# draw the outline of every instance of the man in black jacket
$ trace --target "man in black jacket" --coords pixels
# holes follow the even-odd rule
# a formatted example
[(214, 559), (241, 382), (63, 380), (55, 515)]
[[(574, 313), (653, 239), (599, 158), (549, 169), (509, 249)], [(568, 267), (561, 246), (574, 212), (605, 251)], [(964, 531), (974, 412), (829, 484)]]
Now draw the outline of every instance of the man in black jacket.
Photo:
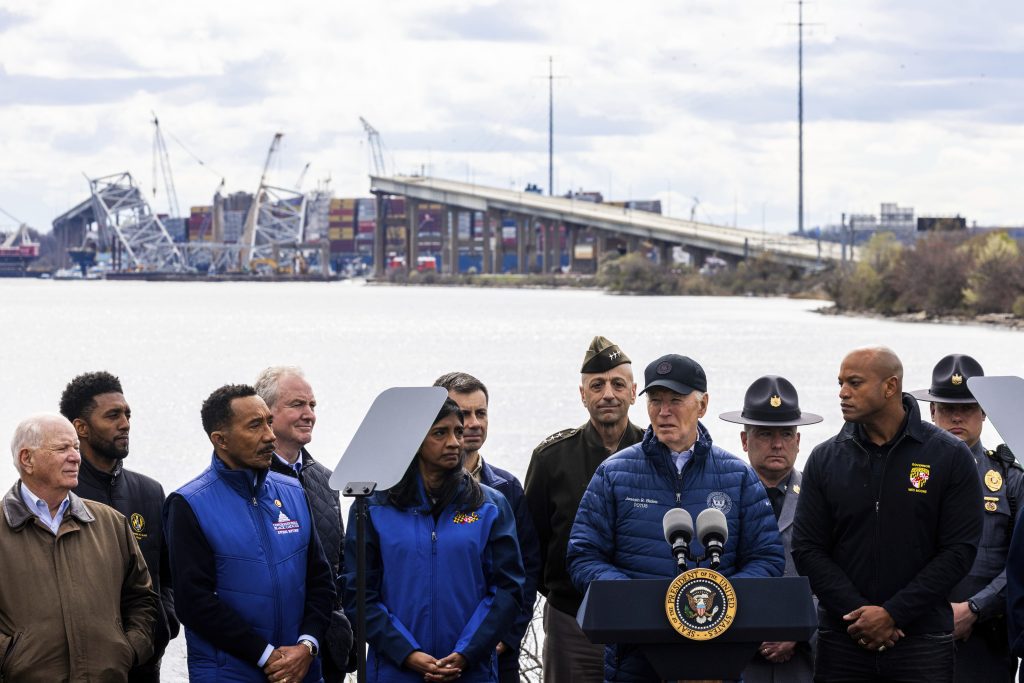
[(271, 471), (298, 478), (306, 494), (319, 538), (335, 579), (336, 597), (329, 628), (322, 648), (323, 674), (326, 683), (337, 683), (344, 680), (345, 672), (355, 670), (352, 629), (342, 607), (344, 565), (343, 560), (344, 531), (339, 494), (328, 485), (332, 471), (314, 459), (305, 448), (310, 443), (316, 420), (316, 400), (313, 390), (299, 367), (277, 366), (267, 368), (260, 373), (254, 387), (271, 411), (276, 442), (275, 457), (271, 463)]
[(178, 636), (179, 626), (174, 609), (174, 599), (161, 511), (165, 496), (161, 485), (149, 477), (123, 468), (123, 459), (128, 455), (131, 410), (125, 399), (119, 379), (108, 372), (89, 372), (75, 377), (66, 387), (60, 399), (60, 411), (73, 425), (80, 439), (82, 460), (75, 495), (113, 507), (127, 518), (146, 561), (155, 591), (160, 597), (154, 640), (154, 655), (150, 660), (135, 667), (129, 672), (129, 682), (159, 682), (161, 657), (170, 639)]
[(838, 435), (816, 446), (805, 466), (793, 537), (793, 555), (798, 571), (808, 577), (819, 602), (819, 628), (814, 680), (847, 680), (952, 681), (954, 668), (953, 623), (948, 594), (967, 573), (976, 553), (982, 529), (981, 488), (970, 451), (962, 441), (921, 419), (916, 399), (902, 392), (903, 364), (889, 348), (878, 347), (853, 350), (844, 358), (838, 376), (840, 405), (846, 424)]

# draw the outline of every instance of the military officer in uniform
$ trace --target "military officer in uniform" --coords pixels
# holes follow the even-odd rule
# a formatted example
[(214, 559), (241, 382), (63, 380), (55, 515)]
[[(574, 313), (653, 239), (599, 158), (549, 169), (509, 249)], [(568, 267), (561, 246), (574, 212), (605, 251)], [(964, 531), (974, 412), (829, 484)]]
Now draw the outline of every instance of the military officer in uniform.
[(580, 397), (591, 418), (581, 427), (560, 431), (544, 439), (533, 452), (525, 480), (525, 493), (540, 544), (541, 568), (538, 589), (547, 599), (544, 611), (545, 642), (543, 652), (544, 683), (602, 683), (604, 645), (590, 643), (574, 620), (583, 597), (573, 586), (566, 567), (566, 553), (569, 536), (581, 499), (598, 465), (610, 455), (641, 440), (644, 430), (628, 421), (628, 409), (636, 400), (636, 388), (630, 360), (618, 346), (602, 336), (595, 336), (586, 354), (581, 369)]
[[(798, 576), (791, 554), (792, 527), (800, 491), (801, 472), (794, 468), (800, 445), (799, 426), (822, 422), (822, 416), (800, 411), (796, 388), (784, 377), (767, 375), (752, 383), (745, 394), (743, 410), (721, 413), (720, 419), (745, 426), (740, 434), (743, 450), (747, 453), (749, 461), (767, 491), (782, 538), (786, 558), (785, 576)], [(764, 642), (743, 673), (744, 683), (810, 683), (813, 679), (813, 658), (810, 642)]]
[(954, 618), (954, 636), (956, 643), (956, 660), (955, 677), (957, 681), (1013, 681), (1017, 660), (1009, 651), (1006, 615), (1006, 559), (1015, 521), (1024, 493), (1024, 470), (1004, 444), (993, 450), (985, 449), (980, 439), (985, 413), (967, 387), (968, 378), (985, 375), (981, 366), (971, 355), (951, 354), (941, 359), (933, 369), (931, 388), (910, 392), (919, 400), (929, 402), (933, 423), (964, 441), (973, 454), (983, 487), (985, 518), (983, 533), (976, 558), (968, 574), (954, 589), (950, 597)]

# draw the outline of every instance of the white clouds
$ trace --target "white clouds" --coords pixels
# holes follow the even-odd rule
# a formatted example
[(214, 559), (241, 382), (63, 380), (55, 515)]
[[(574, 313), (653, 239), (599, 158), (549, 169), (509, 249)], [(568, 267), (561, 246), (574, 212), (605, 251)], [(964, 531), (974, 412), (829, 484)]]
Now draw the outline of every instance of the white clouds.
[[(144, 188), (152, 184), (150, 109), (158, 113), (164, 128), (226, 177), (229, 190), (253, 190), (271, 137), (279, 129), (287, 135), (273, 173), (278, 184), (291, 187), (305, 162), (312, 162), (306, 186), (329, 175), (338, 195), (365, 195), (368, 157), (358, 115), (374, 123), (401, 172), (420, 171), (502, 186), (547, 183), (547, 58), (555, 57), (556, 190), (598, 189), (611, 198), (672, 196), (672, 213), (688, 216), (693, 195), (713, 219), (760, 227), (763, 207), (770, 229), (792, 229), (796, 212), (796, 11), (792, 2), (638, 0), (632, 3), (568, 0), (333, 3), (305, 0), (294, 3), (117, 1), (0, 2), (0, 206), (40, 227), (88, 195), (81, 172), (98, 175), (129, 169)], [(876, 210), (882, 200), (914, 205), (920, 213), (961, 213), (981, 223), (1024, 223), (1024, 202), (1014, 185), (1024, 144), (1022, 88), (1024, 9), (1008, 0), (978, 8), (951, 0), (839, 3), (832, 0), (806, 5), (806, 87), (807, 225), (836, 220), (842, 211)], [(169, 141), (181, 205), (207, 203), (219, 179)]]

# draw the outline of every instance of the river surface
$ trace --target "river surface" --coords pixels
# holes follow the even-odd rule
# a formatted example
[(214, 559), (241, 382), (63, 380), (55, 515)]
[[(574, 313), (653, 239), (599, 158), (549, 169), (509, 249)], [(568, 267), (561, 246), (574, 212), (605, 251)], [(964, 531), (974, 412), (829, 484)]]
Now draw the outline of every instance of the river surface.
[[(823, 414), (824, 422), (802, 428), (801, 463), (813, 446), (842, 427), (835, 382), (840, 360), (849, 349), (868, 344), (888, 344), (904, 360), (906, 390), (928, 387), (932, 366), (945, 353), (973, 354), (991, 375), (1022, 374), (1022, 333), (973, 325), (921, 324), (818, 315), (822, 302), (785, 299), (613, 296), (594, 291), (365, 286), (360, 283), (218, 283), (70, 282), (0, 279), (0, 438), (7, 444), (16, 423), (33, 412), (56, 411), (61, 390), (75, 374), (104, 368), (120, 377), (133, 412), (129, 467), (156, 478), (170, 492), (206, 467), (212, 450), (199, 422), (199, 407), (206, 396), (222, 383), (251, 382), (264, 366), (279, 364), (302, 366), (318, 397), (318, 421), (310, 451), (329, 467), (335, 465), (376, 394), (389, 387), (430, 385), (441, 373), (460, 369), (481, 378), (490, 391), (490, 426), (484, 457), (523, 478), (533, 448), (545, 435), (586, 421), (578, 390), (580, 362), (593, 336), (600, 333), (617, 343), (631, 359), (640, 385), (646, 363), (665, 353), (687, 354), (702, 363), (708, 376), (710, 407), (704, 420), (717, 444), (740, 454), (739, 426), (718, 420), (718, 413), (741, 409), (745, 389), (758, 375), (783, 374), (797, 386), (803, 410)], [(165, 660), (165, 680), (184, 680), (184, 637), (173, 642)], [(11, 459), (1, 459), (0, 490), (5, 491), (18, 478)], [(642, 396), (630, 413), (635, 423), (648, 425)], [(987, 424), (982, 440), (992, 447), (1001, 440)]]

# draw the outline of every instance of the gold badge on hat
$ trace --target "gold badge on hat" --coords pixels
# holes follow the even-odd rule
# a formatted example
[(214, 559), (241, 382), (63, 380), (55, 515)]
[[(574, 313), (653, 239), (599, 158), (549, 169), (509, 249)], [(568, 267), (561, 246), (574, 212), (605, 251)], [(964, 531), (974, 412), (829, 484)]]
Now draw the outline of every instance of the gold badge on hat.
[(952, 385), (961, 385), (963, 382), (963, 377), (959, 374), (954, 373), (951, 378)]
[(1002, 475), (998, 472), (994, 470), (990, 470), (985, 474), (984, 481), (989, 490), (994, 492), (1002, 488), (1003, 482)]
[(782, 403), (782, 398), (778, 395), (773, 395), (770, 399), (770, 405), (775, 408), (781, 407)]

